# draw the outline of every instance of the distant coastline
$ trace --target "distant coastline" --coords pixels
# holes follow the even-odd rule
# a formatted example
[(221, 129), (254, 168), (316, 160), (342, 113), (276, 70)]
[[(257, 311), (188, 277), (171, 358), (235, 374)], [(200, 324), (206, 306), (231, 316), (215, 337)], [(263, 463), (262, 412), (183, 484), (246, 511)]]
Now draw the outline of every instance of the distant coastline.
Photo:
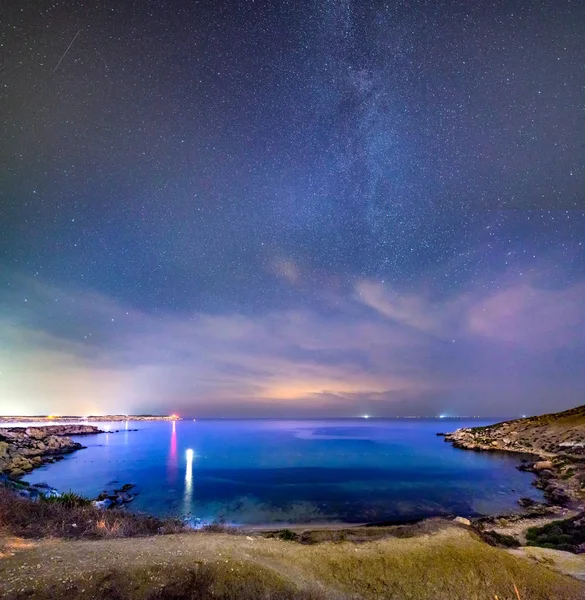
[(101, 415), (79, 416), (45, 415), (6, 416), (0, 416), (0, 423), (12, 423), (43, 422), (49, 423), (62, 422), (82, 423), (83, 422), (113, 422), (136, 421), (177, 421), (183, 419), (175, 414), (171, 415)]

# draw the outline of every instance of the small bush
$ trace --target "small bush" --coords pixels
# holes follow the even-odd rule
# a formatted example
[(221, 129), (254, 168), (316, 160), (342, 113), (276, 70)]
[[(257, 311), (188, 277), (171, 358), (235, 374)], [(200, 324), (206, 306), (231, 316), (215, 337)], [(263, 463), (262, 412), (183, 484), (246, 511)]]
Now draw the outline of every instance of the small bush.
[(577, 552), (577, 547), (585, 542), (585, 527), (580, 523), (584, 515), (579, 515), (574, 518), (552, 522), (540, 527), (531, 527), (526, 531), (527, 545), (563, 550), (570, 552)]
[(511, 548), (520, 547), (520, 542), (516, 538), (510, 535), (505, 534), (501, 534), (492, 530), (483, 532), (483, 537), (485, 541), (491, 545), (504, 547)]
[(90, 500), (72, 491), (68, 491), (58, 496), (54, 496), (40, 495), (40, 501), (45, 503), (61, 505), (67, 508), (73, 508), (83, 506), (88, 506), (92, 503)]
[(278, 537), (283, 540), (288, 541), (296, 541), (298, 537), (294, 532), (289, 529), (284, 529), (279, 533)]
[(569, 468), (562, 476), (563, 481), (564, 480), (567, 480), (574, 476), (575, 475), (575, 471), (573, 468)]

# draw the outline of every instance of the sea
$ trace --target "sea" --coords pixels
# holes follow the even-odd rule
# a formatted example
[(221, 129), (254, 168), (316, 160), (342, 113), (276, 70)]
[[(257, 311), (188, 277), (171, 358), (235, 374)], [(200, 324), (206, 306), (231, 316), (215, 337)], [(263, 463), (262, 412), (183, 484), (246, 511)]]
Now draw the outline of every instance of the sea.
[(435, 434), (469, 426), (486, 425), (489, 421), (448, 419), (358, 419), (336, 420), (185, 420), (169, 422), (137, 422), (96, 423), (106, 433), (73, 438), (88, 447), (65, 457), (62, 461), (38, 468), (24, 478), (32, 484), (44, 482), (62, 491), (73, 491), (95, 499), (102, 490), (113, 490), (127, 483), (134, 484), (135, 499), (127, 505), (127, 510), (186, 519), (199, 523), (223, 523), (231, 525), (280, 526), (299, 524), (374, 523), (406, 522), (433, 516), (476, 516), (519, 511), (518, 497), (542, 500), (541, 492), (531, 485), (533, 475), (516, 469), (522, 459), (519, 455), (458, 450)]

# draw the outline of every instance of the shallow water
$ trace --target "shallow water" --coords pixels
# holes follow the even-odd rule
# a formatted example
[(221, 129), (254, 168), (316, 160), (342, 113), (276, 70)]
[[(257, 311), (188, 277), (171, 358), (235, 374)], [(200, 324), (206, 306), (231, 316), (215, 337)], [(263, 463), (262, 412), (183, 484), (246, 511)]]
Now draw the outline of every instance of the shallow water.
[(136, 484), (139, 494), (128, 508), (153, 514), (197, 517), (207, 521), (222, 520), (236, 524), (256, 524), (310, 522), (371, 522), (412, 519), (442, 514), (470, 516), (518, 510), (517, 499), (522, 496), (542, 499), (541, 493), (531, 485), (533, 475), (517, 471), (520, 456), (457, 450), (434, 434), (439, 431), (451, 431), (459, 427), (480, 425), (486, 422), (445, 419), (387, 420), (358, 419), (309, 421), (237, 420), (108, 423), (101, 427), (121, 431), (75, 438), (89, 447), (66, 457), (63, 461), (37, 469), (25, 478), (31, 483), (46, 482), (62, 491), (72, 490), (95, 498), (100, 491), (130, 482)]

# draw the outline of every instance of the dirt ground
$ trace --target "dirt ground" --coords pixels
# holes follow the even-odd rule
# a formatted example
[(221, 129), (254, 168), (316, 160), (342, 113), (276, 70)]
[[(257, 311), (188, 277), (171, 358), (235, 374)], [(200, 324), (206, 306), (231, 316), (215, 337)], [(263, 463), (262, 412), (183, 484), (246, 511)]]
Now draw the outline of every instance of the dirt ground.
[(5, 540), (3, 557), (0, 561), (0, 597), (7, 600), (58, 598), (170, 599), (191, 598), (235, 598), (338, 599), (375, 598), (453, 600), (517, 600), (515, 585), (523, 600), (576, 600), (585, 598), (585, 583), (557, 572), (535, 557), (491, 547), (480, 541), (475, 534), (462, 526), (444, 525), (424, 534), (405, 538), (390, 537), (357, 543), (351, 541), (329, 542), (307, 545), (254, 535), (233, 535), (218, 533), (192, 533), (121, 539), (86, 541), (39, 541)]

